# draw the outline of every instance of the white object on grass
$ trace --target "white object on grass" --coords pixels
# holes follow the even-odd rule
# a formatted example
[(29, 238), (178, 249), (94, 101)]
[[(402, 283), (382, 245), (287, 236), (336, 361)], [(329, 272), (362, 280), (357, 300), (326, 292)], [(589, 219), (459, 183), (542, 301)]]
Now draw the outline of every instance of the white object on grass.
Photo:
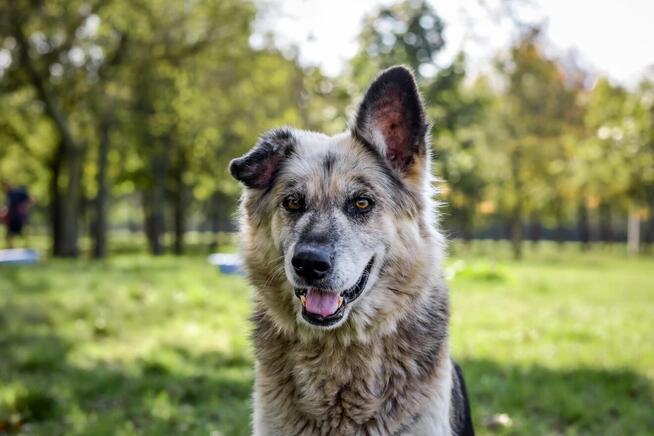
[(32, 249), (22, 249), (6, 249), (0, 250), (0, 264), (33, 264), (38, 263), (39, 259), (39, 255), (37, 251)]
[(243, 262), (240, 256), (236, 254), (222, 253), (215, 253), (208, 256), (209, 263), (213, 265), (218, 267), (220, 272), (226, 274), (244, 274), (243, 266)]

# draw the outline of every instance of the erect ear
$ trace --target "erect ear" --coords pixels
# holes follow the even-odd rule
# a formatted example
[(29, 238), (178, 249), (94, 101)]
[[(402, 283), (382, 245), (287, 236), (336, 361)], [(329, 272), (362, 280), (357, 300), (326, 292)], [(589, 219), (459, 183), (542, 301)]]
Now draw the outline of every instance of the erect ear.
[(426, 135), (428, 126), (425, 119), (424, 107), (413, 75), (410, 70), (403, 66), (395, 66), (383, 71), (370, 86), (359, 108), (356, 118), (353, 133), (360, 140), (375, 147), (380, 154), (385, 157), (391, 167), (404, 174), (408, 171), (417, 156), (426, 155)]
[(283, 160), (292, 153), (295, 143), (295, 138), (290, 130), (286, 129), (277, 129), (264, 134), (256, 145), (246, 154), (241, 157), (232, 160), (229, 165), (229, 170), (232, 176), (249, 188), (261, 189), (269, 187), (272, 183), (275, 177)]

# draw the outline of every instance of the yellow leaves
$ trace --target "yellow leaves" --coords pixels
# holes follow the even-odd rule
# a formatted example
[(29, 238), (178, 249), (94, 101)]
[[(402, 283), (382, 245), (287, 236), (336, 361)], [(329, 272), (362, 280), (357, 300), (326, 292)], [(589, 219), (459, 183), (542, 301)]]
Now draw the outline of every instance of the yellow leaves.
[(595, 209), (600, 205), (601, 199), (599, 196), (595, 195), (591, 195), (586, 198), (586, 204), (589, 209)]
[(483, 214), (484, 215), (489, 215), (495, 212), (496, 208), (496, 206), (494, 202), (490, 200), (486, 200), (482, 202), (481, 202), (478, 207), (479, 212)]

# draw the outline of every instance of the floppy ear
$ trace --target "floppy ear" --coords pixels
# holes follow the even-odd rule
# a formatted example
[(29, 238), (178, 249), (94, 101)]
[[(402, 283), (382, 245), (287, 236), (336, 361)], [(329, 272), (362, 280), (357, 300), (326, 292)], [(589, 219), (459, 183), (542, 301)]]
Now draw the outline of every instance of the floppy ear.
[(288, 157), (293, 150), (295, 142), (293, 134), (288, 129), (278, 129), (266, 133), (252, 149), (248, 153), (241, 157), (232, 160), (229, 165), (229, 170), (232, 176), (244, 184), (247, 188), (261, 189), (269, 187), (272, 183), (284, 158)]
[(425, 118), (424, 107), (413, 75), (410, 70), (403, 66), (395, 66), (383, 71), (370, 86), (358, 110), (353, 131), (354, 136), (363, 142), (371, 145), (385, 158), (392, 168), (396, 169), (402, 174), (406, 174), (417, 156), (425, 155), (427, 150), (426, 135), (428, 128)]

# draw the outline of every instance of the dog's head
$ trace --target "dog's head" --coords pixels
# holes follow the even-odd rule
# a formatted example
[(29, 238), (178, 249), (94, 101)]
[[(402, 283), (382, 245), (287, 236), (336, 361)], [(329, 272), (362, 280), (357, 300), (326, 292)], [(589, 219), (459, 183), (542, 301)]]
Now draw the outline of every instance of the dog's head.
[(413, 75), (405, 67), (395, 67), (385, 71), (371, 84), (360, 106), (352, 130), (332, 137), (323, 134), (289, 129), (279, 129), (267, 133), (249, 153), (231, 162), (230, 173), (245, 185), (242, 207), (243, 245), (248, 271), (259, 291), (258, 299), (281, 327), (295, 331), (348, 330), (360, 335), (400, 315), (424, 286), (430, 268), (435, 268), (438, 261), (432, 248), (438, 237), (432, 227), (430, 160), (425, 112)]

